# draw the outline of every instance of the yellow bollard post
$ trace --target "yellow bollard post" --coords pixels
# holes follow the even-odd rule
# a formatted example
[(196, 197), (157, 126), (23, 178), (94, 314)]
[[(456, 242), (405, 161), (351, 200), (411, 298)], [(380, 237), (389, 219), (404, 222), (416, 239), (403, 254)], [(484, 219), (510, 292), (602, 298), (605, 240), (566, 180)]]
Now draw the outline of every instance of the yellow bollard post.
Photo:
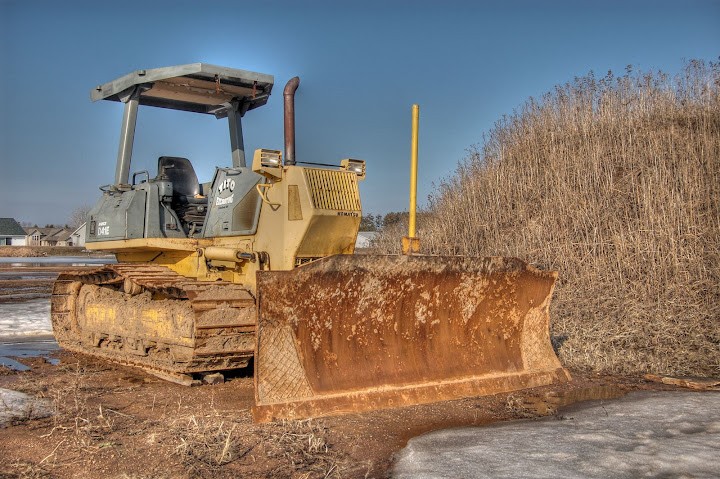
[(419, 105), (415, 104), (412, 107), (412, 122), (411, 145), (410, 185), (409, 220), (409, 227), (408, 236), (402, 238), (402, 254), (409, 255), (419, 252), (420, 246), (419, 238), (416, 237), (416, 217), (417, 195), (417, 179), (418, 157), (419, 116)]

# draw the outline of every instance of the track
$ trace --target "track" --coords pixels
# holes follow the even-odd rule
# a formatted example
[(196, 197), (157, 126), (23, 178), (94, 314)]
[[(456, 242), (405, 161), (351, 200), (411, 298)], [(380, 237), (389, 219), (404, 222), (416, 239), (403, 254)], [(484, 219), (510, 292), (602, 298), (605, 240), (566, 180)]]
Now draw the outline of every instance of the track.
[(51, 300), (51, 317), (57, 342), (66, 349), (141, 368), (150, 373), (183, 384), (192, 384), (194, 374), (246, 367), (254, 352), (256, 323), (256, 301), (247, 289), (237, 284), (192, 281), (163, 266), (126, 264), (117, 264), (98, 268), (62, 272), (54, 285)]

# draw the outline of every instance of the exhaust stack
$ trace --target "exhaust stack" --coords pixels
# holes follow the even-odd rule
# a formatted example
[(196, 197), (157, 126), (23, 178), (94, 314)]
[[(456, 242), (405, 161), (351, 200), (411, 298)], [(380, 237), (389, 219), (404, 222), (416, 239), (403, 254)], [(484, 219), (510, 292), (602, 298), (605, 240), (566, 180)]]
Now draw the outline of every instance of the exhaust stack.
[(290, 79), (287, 83), (284, 89), (284, 127), (285, 149), (285, 165), (293, 165), (296, 163), (295, 152), (295, 127), (294, 96), (299, 84), (300, 80), (297, 76)]

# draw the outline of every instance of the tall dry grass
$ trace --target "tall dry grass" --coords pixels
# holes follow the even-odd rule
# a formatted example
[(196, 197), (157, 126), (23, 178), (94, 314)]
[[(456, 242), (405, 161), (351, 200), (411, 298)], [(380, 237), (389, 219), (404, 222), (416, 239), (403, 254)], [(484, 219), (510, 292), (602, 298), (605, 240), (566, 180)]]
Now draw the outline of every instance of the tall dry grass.
[[(564, 364), (576, 369), (633, 373), (649, 371), (668, 374), (719, 375), (720, 363), (720, 63), (692, 61), (674, 78), (660, 72), (633, 72), (629, 67), (624, 75), (596, 78), (592, 73), (556, 88), (539, 99), (529, 99), (520, 109), (498, 121), (479, 146), (472, 148), (452, 176), (437, 185), (430, 199), (429, 212), (418, 225), (424, 252), (432, 254), (489, 255), (515, 256), (561, 273), (551, 311), (553, 336), (565, 340), (558, 351)], [(378, 240), (378, 248), (388, 251), (397, 248), (397, 232), (385, 231)]]

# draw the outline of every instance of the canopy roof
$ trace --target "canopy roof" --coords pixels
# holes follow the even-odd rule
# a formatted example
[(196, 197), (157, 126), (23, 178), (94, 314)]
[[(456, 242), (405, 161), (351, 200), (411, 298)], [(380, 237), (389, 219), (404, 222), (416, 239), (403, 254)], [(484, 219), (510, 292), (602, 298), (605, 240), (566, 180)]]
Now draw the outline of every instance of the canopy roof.
[(123, 101), (137, 89), (140, 91), (139, 104), (144, 105), (222, 116), (226, 114), (229, 105), (234, 101), (242, 104), (242, 113), (266, 104), (274, 82), (273, 76), (249, 71), (228, 68), (202, 63), (190, 64), (136, 71), (94, 88), (91, 92), (92, 101), (102, 100)]

